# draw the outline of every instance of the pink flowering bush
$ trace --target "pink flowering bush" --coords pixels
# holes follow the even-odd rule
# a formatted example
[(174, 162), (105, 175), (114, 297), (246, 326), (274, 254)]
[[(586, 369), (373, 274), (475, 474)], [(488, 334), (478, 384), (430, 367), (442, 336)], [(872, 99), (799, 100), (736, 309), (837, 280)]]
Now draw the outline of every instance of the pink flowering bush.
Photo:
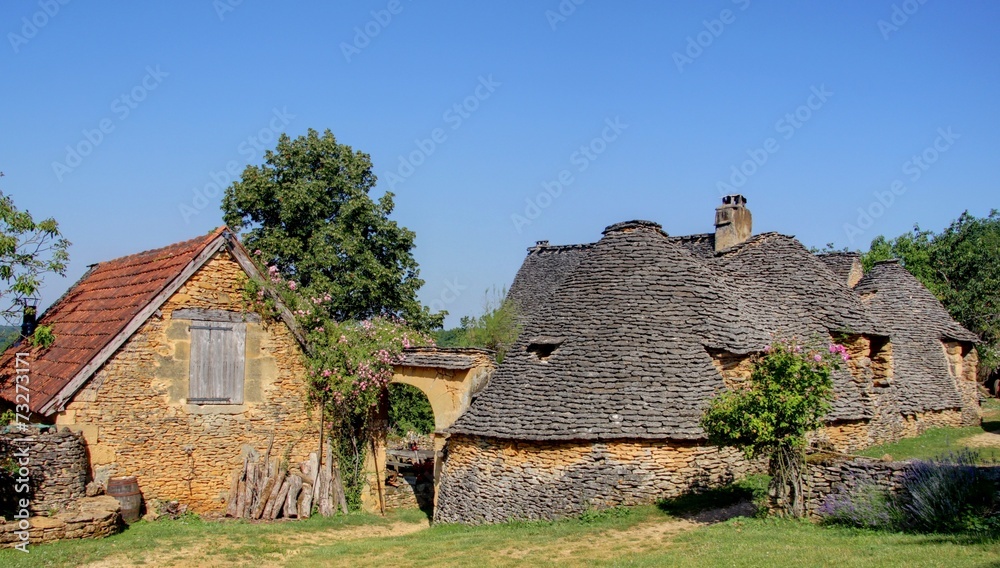
[(360, 507), (360, 495), (365, 481), (363, 474), (364, 457), (371, 439), (383, 434), (376, 429), (385, 427), (384, 421), (376, 421), (394, 366), (402, 361), (403, 349), (434, 344), (430, 337), (409, 327), (405, 321), (391, 316), (370, 318), (362, 321), (337, 321), (331, 308), (333, 297), (328, 293), (315, 293), (282, 275), (276, 266), (268, 266), (263, 271), (268, 282), (249, 280), (245, 283), (243, 295), (244, 310), (257, 312), (272, 322), (281, 316), (278, 300), (286, 307), (306, 335), (306, 361), (309, 371), (309, 401), (320, 407), (337, 451), (349, 506), (353, 509)]
[[(312, 351), (309, 357), (311, 396), (314, 402), (322, 403), (333, 420), (367, 420), (371, 413), (377, 411), (385, 389), (392, 377), (394, 366), (402, 361), (403, 350), (410, 347), (433, 344), (428, 336), (408, 328), (403, 321), (380, 317), (360, 322), (337, 322), (329, 321), (313, 326), (307, 338)], [(313, 317), (307, 314), (304, 319), (309, 322)]]
[(773, 507), (793, 516), (804, 515), (804, 501), (802, 497), (802, 475), (807, 434), (824, 426), (823, 417), (830, 411), (833, 397), (832, 372), (850, 358), (844, 345), (834, 344), (826, 346), (808, 345), (795, 340), (776, 340), (763, 348), (762, 353), (754, 357), (750, 381), (746, 387), (721, 392), (710, 401), (700, 423), (708, 435), (709, 442), (715, 445), (740, 448), (749, 459), (769, 455), (769, 467), (772, 478), (771, 495)]

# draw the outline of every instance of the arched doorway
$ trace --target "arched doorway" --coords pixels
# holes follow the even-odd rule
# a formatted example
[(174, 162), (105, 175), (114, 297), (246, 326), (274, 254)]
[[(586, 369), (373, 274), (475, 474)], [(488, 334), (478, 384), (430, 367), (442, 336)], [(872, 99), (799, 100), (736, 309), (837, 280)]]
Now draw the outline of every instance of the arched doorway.
[(418, 507), (429, 517), (433, 517), (434, 495), (434, 447), (433, 434), (435, 430), (434, 414), (427, 395), (417, 387), (403, 382), (393, 382), (388, 385), (388, 421), (384, 485), (386, 508)]
[[(433, 413), (434, 430), (431, 436), (432, 447), (427, 451), (431, 453), (435, 501), (440, 479), (448, 436), (446, 430), (468, 409), (474, 395), (485, 387), (496, 366), (493, 352), (481, 349), (463, 348), (432, 348), (409, 348), (404, 354), (404, 360), (395, 367), (391, 383), (410, 385), (425, 394)], [(388, 468), (387, 439), (376, 440), (376, 449), (368, 466), (369, 490), (363, 496), (363, 504), (369, 511), (379, 511), (386, 507), (385, 481)]]

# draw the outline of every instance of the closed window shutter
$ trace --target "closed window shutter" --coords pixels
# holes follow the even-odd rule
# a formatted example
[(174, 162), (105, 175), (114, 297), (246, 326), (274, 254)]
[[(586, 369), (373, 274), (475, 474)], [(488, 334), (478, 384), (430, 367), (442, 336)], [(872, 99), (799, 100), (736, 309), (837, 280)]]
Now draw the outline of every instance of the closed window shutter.
[(193, 321), (191, 327), (191, 349), (189, 398), (196, 404), (243, 404), (245, 356), (246, 323), (237, 323)]

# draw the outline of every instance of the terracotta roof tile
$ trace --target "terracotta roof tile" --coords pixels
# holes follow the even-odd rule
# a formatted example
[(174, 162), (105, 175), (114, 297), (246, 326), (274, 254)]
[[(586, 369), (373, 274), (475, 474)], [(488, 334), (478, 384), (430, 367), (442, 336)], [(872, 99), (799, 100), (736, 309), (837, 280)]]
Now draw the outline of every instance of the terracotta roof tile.
[[(180, 274), (184, 268), (224, 231), (226, 227), (221, 227), (210, 234), (158, 249), (143, 252), (96, 264), (42, 315), (38, 324), (51, 326), (56, 339), (48, 349), (29, 349), (30, 379), (30, 409), (37, 413), (48, 403), (106, 346), (127, 326), (129, 322)], [(13, 377), (13, 361), (15, 353), (26, 350), (24, 345), (13, 345), (0, 359), (0, 398), (14, 400)]]

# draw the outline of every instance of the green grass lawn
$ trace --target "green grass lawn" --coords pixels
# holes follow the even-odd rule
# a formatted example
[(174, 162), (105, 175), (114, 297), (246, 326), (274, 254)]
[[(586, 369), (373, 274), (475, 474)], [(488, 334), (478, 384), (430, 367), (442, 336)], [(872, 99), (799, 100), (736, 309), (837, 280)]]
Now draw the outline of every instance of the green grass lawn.
[[(1000, 432), (1000, 400), (991, 398), (983, 404), (983, 422), (981, 426), (962, 428), (938, 428), (929, 430), (918, 437), (901, 440), (895, 443), (872, 447), (857, 453), (868, 457), (879, 458), (887, 454), (897, 460), (916, 459), (930, 459), (970, 447), (961, 441), (986, 432)], [(977, 447), (972, 449), (977, 450), (984, 462), (1000, 461), (1000, 447)]]
[(586, 565), (591, 566), (765, 566), (769, 568), (788, 566), (950, 566), (1000, 566), (1000, 542), (957, 536), (926, 536), (878, 533), (819, 526), (805, 522), (739, 518), (706, 527), (670, 516), (657, 506), (646, 506), (588, 515), (583, 519), (481, 526), (440, 525), (427, 528), (426, 517), (417, 510), (397, 511), (385, 519), (368, 515), (265, 524), (202, 521), (195, 518), (135, 524), (123, 534), (99, 541), (74, 541), (32, 547), (29, 555), (10, 550), (0, 551), (0, 567), (121, 566), (453, 566), (457, 567)]
[[(592, 566), (763, 566), (767, 568), (815, 566), (871, 567), (896, 566), (1000, 567), (1000, 540), (962, 536), (894, 534), (815, 525), (807, 522), (741, 518), (711, 525), (697, 524), (680, 517), (704, 508), (724, 507), (735, 501), (760, 497), (767, 480), (753, 478), (727, 488), (699, 496), (689, 496), (652, 506), (608, 510), (556, 522), (514, 523), (475, 527), (455, 525), (428, 526), (427, 517), (417, 509), (392, 512), (387, 518), (363, 514), (290, 522), (252, 523), (241, 521), (203, 521), (196, 517), (136, 523), (123, 533), (103, 540), (70, 541), (31, 547), (29, 555), (13, 550), (0, 550), (0, 567), (18, 567), (235, 566), (450, 566), (458, 567), (587, 565)], [(984, 427), (931, 430), (920, 437), (862, 452), (877, 458), (887, 453), (898, 459), (932, 457), (961, 449), (960, 440), (988, 431), (1000, 431), (1000, 401), (993, 399), (984, 405)], [(1000, 459), (1000, 450), (979, 449), (985, 458)]]

